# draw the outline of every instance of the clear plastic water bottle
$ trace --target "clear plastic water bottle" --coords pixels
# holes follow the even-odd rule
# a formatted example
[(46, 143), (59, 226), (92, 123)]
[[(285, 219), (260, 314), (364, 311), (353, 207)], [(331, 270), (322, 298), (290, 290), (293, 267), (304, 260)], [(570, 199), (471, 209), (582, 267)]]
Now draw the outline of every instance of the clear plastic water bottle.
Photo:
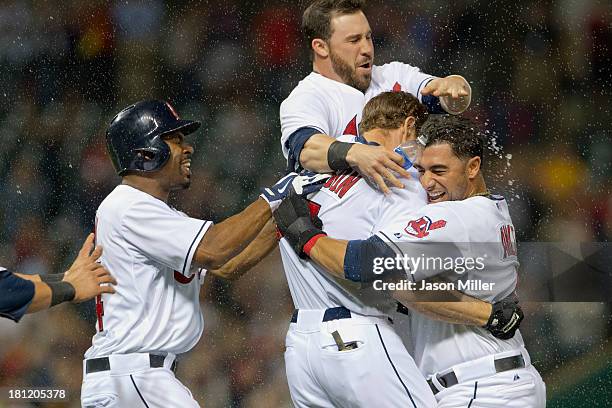
[(422, 146), (419, 142), (415, 140), (411, 140), (404, 143), (396, 147), (396, 148), (393, 150), (404, 158), (404, 163), (403, 168), (407, 170), (413, 166), (414, 162), (418, 159), (420, 155), (422, 150)]

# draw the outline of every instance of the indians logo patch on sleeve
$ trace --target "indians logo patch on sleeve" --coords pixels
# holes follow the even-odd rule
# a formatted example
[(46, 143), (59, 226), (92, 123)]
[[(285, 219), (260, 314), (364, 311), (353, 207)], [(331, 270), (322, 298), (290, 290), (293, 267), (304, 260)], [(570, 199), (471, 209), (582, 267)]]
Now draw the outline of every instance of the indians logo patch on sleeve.
[(447, 222), (443, 220), (432, 221), (430, 217), (424, 216), (418, 219), (409, 221), (407, 226), (404, 229), (406, 233), (417, 238), (423, 238), (429, 235), (429, 231), (445, 227)]

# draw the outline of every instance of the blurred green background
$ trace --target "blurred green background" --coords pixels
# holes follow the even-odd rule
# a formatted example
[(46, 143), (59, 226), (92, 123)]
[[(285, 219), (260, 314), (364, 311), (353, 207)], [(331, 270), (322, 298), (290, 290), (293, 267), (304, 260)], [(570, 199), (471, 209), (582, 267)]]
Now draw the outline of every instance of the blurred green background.
[[(203, 120), (204, 126), (196, 135), (192, 188), (176, 196), (173, 204), (192, 216), (217, 221), (245, 207), (258, 193), (259, 187), (273, 182), (284, 170), (285, 162), (280, 151), (279, 104), (310, 70), (307, 48), (300, 36), (300, 21), (305, 1), (195, 1), (3, 0), (0, 11), (0, 265), (25, 273), (55, 273), (65, 269), (93, 224), (97, 204), (118, 184), (105, 150), (103, 133), (113, 114), (131, 102), (147, 98), (168, 99), (183, 117)], [(486, 170), (490, 187), (508, 198), (520, 241), (608, 241), (612, 230), (612, 157), (610, 100), (612, 92), (612, 5), (605, 1), (428, 1), (370, 0), (367, 13), (374, 35), (377, 64), (400, 60), (435, 75), (462, 74), (471, 82), (474, 93), (469, 115), (485, 125), (491, 136), (491, 159)], [(206, 407), (290, 407), (282, 357), (284, 336), (293, 307), (276, 252), (239, 281), (229, 284), (208, 276), (202, 296), (206, 328), (199, 345), (180, 362), (179, 377)], [(522, 330), (534, 362), (547, 383), (550, 407), (612, 407), (612, 326), (609, 303), (526, 303)], [(0, 387), (43, 387), (68, 389), (71, 404), (16, 405), (0, 396), (0, 406), (78, 406), (82, 357), (94, 332), (93, 304), (66, 306), (24, 318), (20, 324), (0, 319)], [(528, 286), (528, 275), (520, 283)]]

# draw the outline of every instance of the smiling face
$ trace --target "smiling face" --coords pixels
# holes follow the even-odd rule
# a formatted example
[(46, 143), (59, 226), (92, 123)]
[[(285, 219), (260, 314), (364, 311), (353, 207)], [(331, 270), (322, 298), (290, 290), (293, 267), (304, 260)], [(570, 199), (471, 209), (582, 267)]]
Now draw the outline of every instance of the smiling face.
[(462, 200), (468, 197), (471, 183), (479, 173), (480, 167), (480, 157), (476, 156), (469, 159), (462, 159), (456, 156), (452, 149), (451, 144), (443, 143), (434, 144), (426, 147), (417, 163), (415, 163), (415, 168), (419, 171), (421, 184), (427, 193), (429, 203), (448, 201)]
[(174, 191), (183, 189), (187, 189), (190, 185), (191, 179), (191, 159), (194, 149), (190, 144), (185, 141), (183, 133), (178, 131), (163, 136), (163, 140), (169, 145), (171, 153), (170, 157), (166, 163), (159, 172), (160, 177), (164, 182), (166, 191)]
[(333, 69), (342, 82), (363, 92), (367, 90), (371, 82), (374, 53), (371, 30), (367, 19), (362, 11), (349, 14), (337, 14), (331, 20), (332, 35), (327, 43), (329, 55)]

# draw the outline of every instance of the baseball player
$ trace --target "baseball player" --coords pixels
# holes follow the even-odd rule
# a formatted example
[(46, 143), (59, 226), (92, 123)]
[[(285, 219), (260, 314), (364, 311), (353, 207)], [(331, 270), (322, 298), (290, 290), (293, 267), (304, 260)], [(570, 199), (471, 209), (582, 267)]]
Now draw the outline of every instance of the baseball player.
[(55, 306), (64, 302), (80, 303), (103, 293), (114, 293), (114, 287), (106, 284), (116, 284), (115, 280), (103, 266), (96, 262), (102, 253), (102, 249), (99, 245), (92, 253), (94, 237), (91, 233), (87, 238), (72, 265), (65, 273), (46, 275), (31, 275), (12, 273), (0, 266), (0, 316), (8, 318), (18, 322), (27, 313), (32, 313)]
[[(280, 242), (282, 260), (296, 310), (287, 333), (285, 358), (288, 382), (293, 402), (298, 407), (384, 406), (435, 407), (435, 399), (387, 316), (396, 309), (396, 302), (384, 292), (360, 289), (339, 279), (335, 279), (312, 263), (297, 256), (285, 239)], [(366, 182), (358, 173), (353, 171), (335, 174), (320, 191), (310, 197), (309, 205), (325, 223), (326, 229), (347, 238), (368, 237), (374, 231), (381, 216), (380, 209), (388, 207), (394, 209), (396, 217), (426, 205), (426, 193), (414, 179), (405, 181), (407, 187), (390, 196), (385, 196)], [(363, 112), (362, 132), (369, 143), (377, 143), (390, 150), (408, 139), (414, 139), (416, 132), (425, 119), (426, 111), (414, 96), (403, 92), (384, 92), (369, 101)], [(255, 242), (231, 262), (231, 268), (251, 267), (250, 259), (258, 259), (257, 251), (262, 249)], [(492, 306), (480, 301), (485, 310), (484, 322), (478, 319), (482, 312), (476, 307), (460, 320), (463, 324), (476, 313), (475, 321), (484, 326), (489, 317)], [(439, 313), (441, 304), (429, 303), (430, 312), (441, 318), (448, 317)]]
[[(516, 286), (518, 266), (513, 226), (505, 199), (488, 193), (481, 171), (481, 160), (484, 142), (473, 123), (464, 118), (444, 116), (429, 119), (421, 131), (428, 139), (421, 158), (416, 164), (430, 204), (408, 215), (401, 216), (368, 239), (348, 241), (330, 238), (309, 220), (305, 203), (293, 198), (283, 203), (275, 216), (278, 226), (297, 251), (308, 256), (336, 277), (359, 282), (371, 282), (377, 276), (373, 273), (376, 259), (393, 259), (397, 256), (420, 256), (423, 251), (428, 258), (456, 253), (464, 260), (481, 258), (482, 268), (468, 268), (461, 276), (446, 267), (411, 268), (409, 281), (417, 282), (433, 275), (444, 276), (452, 282), (481, 282), (478, 288), (464, 284), (466, 294), (494, 303), (513, 295)], [(545, 386), (538, 372), (532, 365), (519, 331), (511, 338), (507, 329), (521, 318), (514, 313), (506, 314), (501, 308), (492, 314), (487, 325), (499, 334), (495, 337), (487, 330), (474, 326), (454, 325), (429, 319), (416, 313), (411, 314), (411, 333), (415, 347), (414, 355), (417, 365), (426, 376), (440, 407), (478, 406), (497, 407), (545, 407)], [(388, 265), (386, 274), (405, 273), (404, 265)], [(398, 291), (395, 296), (401, 299), (403, 291)]]
[(401, 167), (402, 157), (384, 148), (336, 141), (338, 137), (348, 134), (357, 136), (362, 110), (368, 100), (384, 91), (405, 91), (417, 96), (432, 113), (461, 113), (468, 107), (471, 99), (471, 90), (467, 81), (459, 75), (451, 75), (444, 78), (439, 78), (420, 72), (418, 68), (398, 62), (394, 62), (380, 66), (374, 65), (374, 51), (371, 28), (363, 11), (365, 0), (314, 0), (303, 14), (302, 27), (311, 54), (313, 71), (299, 83), (280, 107), (281, 137), (282, 150), (292, 171), (301, 167), (317, 172), (340, 171), (356, 168), (363, 175), (370, 178), (386, 193), (390, 191), (385, 181), (396, 187), (403, 187), (391, 170), (406, 178), (409, 174)]
[(200, 122), (180, 119), (173, 107), (165, 101), (141, 101), (119, 112), (111, 122), (106, 133), (108, 152), (122, 181), (103, 201), (96, 212), (96, 239), (105, 247), (101, 262), (115, 274), (119, 283), (112, 297), (102, 296), (97, 298), (97, 334), (93, 337), (92, 346), (85, 354), (81, 402), (84, 407), (198, 407), (189, 390), (174, 376), (177, 356), (190, 350), (199, 341), (203, 328), (203, 319), (199, 302), (199, 290), (207, 269), (217, 268), (243, 249), (259, 232), (270, 219), (272, 210), (279, 202), (285, 192), (293, 191), (297, 177), (288, 175), (240, 213), (218, 224), (189, 217), (167, 204), (170, 192), (188, 188), (191, 180), (191, 159), (193, 148), (184, 137), (200, 128)]

